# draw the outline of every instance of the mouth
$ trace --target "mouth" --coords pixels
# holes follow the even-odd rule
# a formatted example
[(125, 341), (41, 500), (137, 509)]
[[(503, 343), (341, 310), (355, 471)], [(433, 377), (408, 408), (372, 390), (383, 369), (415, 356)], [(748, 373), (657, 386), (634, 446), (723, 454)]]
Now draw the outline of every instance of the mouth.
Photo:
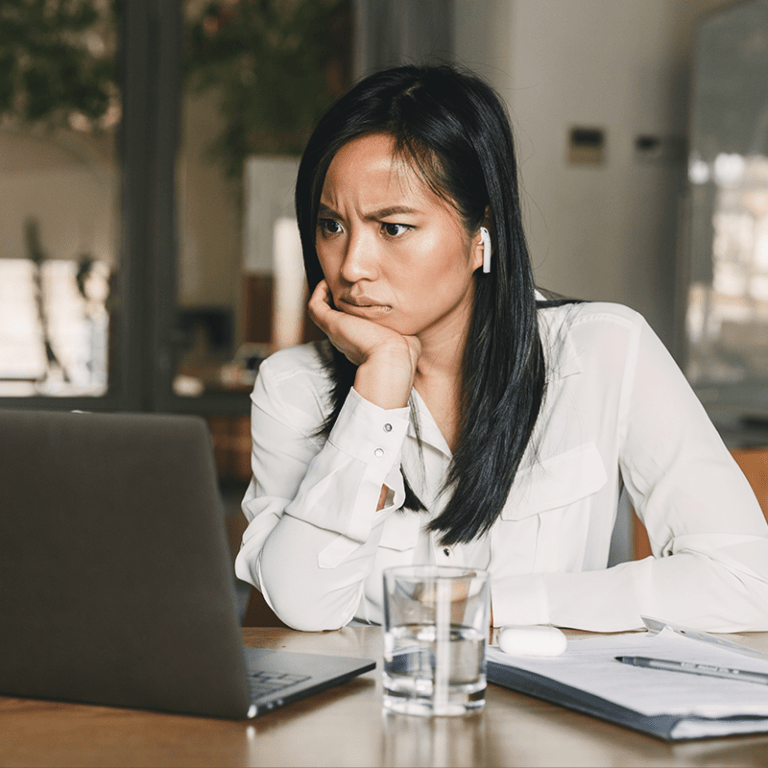
[(354, 314), (364, 312), (383, 313), (391, 311), (391, 306), (378, 302), (374, 299), (362, 296), (364, 297), (344, 297), (339, 300), (339, 309)]
[(340, 303), (359, 308), (381, 307), (386, 306), (371, 298), (366, 297), (344, 297), (340, 299)]

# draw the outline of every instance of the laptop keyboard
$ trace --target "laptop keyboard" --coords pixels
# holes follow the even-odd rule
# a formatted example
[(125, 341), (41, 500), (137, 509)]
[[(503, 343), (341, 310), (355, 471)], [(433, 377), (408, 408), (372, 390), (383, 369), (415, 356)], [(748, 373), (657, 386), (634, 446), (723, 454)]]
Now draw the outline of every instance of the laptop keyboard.
[(252, 700), (264, 696), (277, 692), (291, 686), (309, 679), (310, 675), (304, 675), (288, 673), (258, 671), (250, 674), (250, 691)]

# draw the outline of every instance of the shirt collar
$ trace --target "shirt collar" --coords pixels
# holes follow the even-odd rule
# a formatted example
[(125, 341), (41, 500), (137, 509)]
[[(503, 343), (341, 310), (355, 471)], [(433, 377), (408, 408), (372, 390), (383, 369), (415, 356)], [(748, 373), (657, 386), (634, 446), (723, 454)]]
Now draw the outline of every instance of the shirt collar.
[[(423, 442), (430, 445), (443, 453), (450, 458), (452, 453), (444, 437), (427, 406), (420, 395), (415, 388), (412, 391), (412, 400), (417, 412), (419, 431), (419, 436)], [(416, 431), (412, 418), (408, 427), (408, 435), (415, 438), (416, 436)]]

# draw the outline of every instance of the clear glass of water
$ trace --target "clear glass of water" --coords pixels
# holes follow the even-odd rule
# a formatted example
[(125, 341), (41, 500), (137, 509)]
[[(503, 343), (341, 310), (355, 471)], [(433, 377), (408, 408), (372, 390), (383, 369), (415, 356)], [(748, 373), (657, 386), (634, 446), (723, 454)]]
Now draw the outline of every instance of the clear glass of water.
[(488, 572), (480, 570), (445, 566), (403, 566), (384, 570), (384, 655), (383, 680), (385, 709), (399, 713), (421, 715), (459, 715), (480, 710), (484, 706), (486, 683), (485, 651), (489, 633), (490, 594)]

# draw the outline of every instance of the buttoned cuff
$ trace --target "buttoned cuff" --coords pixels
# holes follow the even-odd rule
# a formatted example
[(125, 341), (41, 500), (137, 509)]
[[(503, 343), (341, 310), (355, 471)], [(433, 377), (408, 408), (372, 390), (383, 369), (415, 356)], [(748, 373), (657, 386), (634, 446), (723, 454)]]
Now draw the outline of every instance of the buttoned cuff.
[(369, 402), (352, 387), (329, 437), (329, 443), (341, 451), (365, 463), (367, 467), (355, 501), (355, 509), (345, 534), (351, 538), (361, 542), (367, 539), (375, 518), (382, 485), (386, 485), (394, 491), (393, 508), (404, 499), (402, 479), (400, 469), (403, 442), (408, 428), (410, 415), (408, 407), (386, 410)]
[(287, 514), (327, 530), (336, 532), (360, 543), (368, 539), (376, 517), (382, 486), (386, 484), (395, 493), (388, 511), (402, 504), (404, 496), (400, 468), (402, 447), (409, 423), (409, 408), (385, 410), (367, 401), (352, 389), (347, 397), (325, 446), (311, 462), (297, 495), (285, 510)]
[(409, 422), (409, 407), (385, 410), (369, 402), (352, 388), (341, 410), (328, 439), (330, 443), (345, 453), (379, 470), (383, 479), (393, 466), (400, 464), (402, 446)]

